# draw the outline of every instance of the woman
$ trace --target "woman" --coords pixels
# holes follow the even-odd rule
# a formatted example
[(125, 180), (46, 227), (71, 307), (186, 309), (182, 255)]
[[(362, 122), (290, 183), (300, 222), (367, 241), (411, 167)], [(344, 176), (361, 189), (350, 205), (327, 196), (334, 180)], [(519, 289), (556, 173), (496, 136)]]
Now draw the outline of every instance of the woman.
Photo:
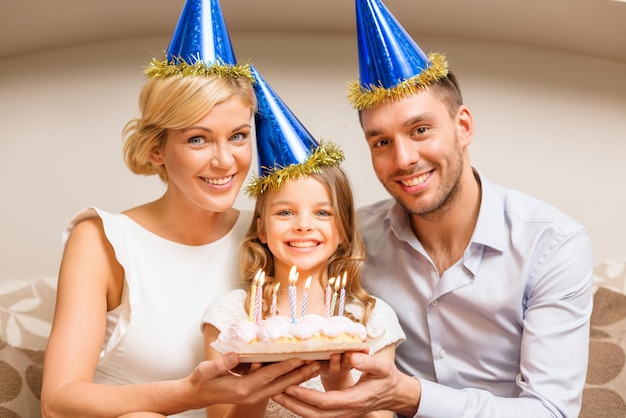
[[(248, 403), (282, 391), (288, 384), (305, 380), (317, 369), (314, 365), (305, 366), (280, 379), (275, 379), (303, 365), (297, 360), (269, 366), (243, 377), (235, 377), (227, 372), (239, 362), (236, 355), (230, 355), (211, 362), (203, 362), (203, 339), (200, 327), (201, 314), (209, 301), (235, 287), (237, 274), (237, 247), (250, 221), (250, 214), (231, 208), (251, 164), (251, 118), (257, 106), (249, 75), (218, 57), (216, 66), (209, 66), (199, 55), (194, 62), (175, 57), (168, 52), (168, 60), (153, 63), (140, 96), (141, 116), (126, 125), (124, 152), (126, 163), (134, 173), (147, 175), (156, 174), (166, 182), (166, 191), (158, 200), (113, 215), (96, 208), (88, 208), (72, 219), (64, 236), (65, 249), (60, 268), (56, 311), (45, 357), (42, 396), (43, 416), (152, 416), (171, 415), (192, 409), (183, 416), (204, 416), (203, 407), (218, 402)], [(189, 1), (182, 12), (197, 10), (199, 1)]]

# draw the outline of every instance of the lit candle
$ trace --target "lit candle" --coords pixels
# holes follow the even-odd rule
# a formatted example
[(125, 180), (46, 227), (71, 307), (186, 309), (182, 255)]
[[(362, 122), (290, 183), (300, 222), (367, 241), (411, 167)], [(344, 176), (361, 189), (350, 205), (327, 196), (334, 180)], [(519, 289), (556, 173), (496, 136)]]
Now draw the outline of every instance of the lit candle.
[(262, 307), (263, 301), (262, 303), (263, 292), (262, 288), (263, 286), (265, 274), (266, 273), (262, 272), (259, 277), (256, 292), (255, 308), (255, 312), (254, 317), (256, 322), (259, 322), (262, 318)]
[(255, 319), (255, 307), (256, 297), (257, 283), (263, 269), (259, 269), (252, 281), (252, 283), (249, 304), (249, 311), (248, 320), (250, 321), (254, 321)]
[(305, 316), (308, 296), (308, 292), (312, 278), (313, 277), (309, 276), (305, 283), (304, 291), (301, 308), (301, 317)]
[(332, 300), (330, 310), (331, 315), (334, 315), (337, 299), (338, 290), (340, 285), (341, 280), (338, 276), (336, 280), (334, 283), (334, 291), (332, 296)]
[(298, 278), (298, 274), (295, 266), (292, 266), (289, 275), (289, 290), (290, 306), (292, 318), (292, 323), (296, 323), (296, 283)]
[(335, 278), (330, 278), (327, 285), (325, 293), (325, 317), (328, 318), (330, 317), (331, 294), (331, 289), (334, 282)]
[(345, 271), (343, 277), (341, 284), (340, 296), (339, 309), (339, 316), (343, 316), (344, 312), (345, 302), (345, 289), (347, 278), (347, 274)]
[(274, 317), (276, 316), (277, 302), (277, 294), (280, 286), (280, 282), (277, 282), (273, 289), (272, 298), (271, 312), (271, 316)]

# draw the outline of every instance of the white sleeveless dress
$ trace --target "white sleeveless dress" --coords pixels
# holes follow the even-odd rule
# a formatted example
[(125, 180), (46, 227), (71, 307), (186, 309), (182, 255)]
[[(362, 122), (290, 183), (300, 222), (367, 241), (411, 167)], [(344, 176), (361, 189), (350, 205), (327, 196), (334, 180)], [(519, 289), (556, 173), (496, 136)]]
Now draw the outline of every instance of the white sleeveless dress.
[[(238, 247), (250, 224), (252, 213), (248, 211), (241, 211), (238, 220), (229, 233), (219, 240), (207, 245), (191, 246), (173, 242), (153, 234), (123, 214), (111, 214), (96, 208), (90, 207), (77, 214), (70, 222), (64, 233), (63, 241), (64, 245), (73, 227), (79, 222), (88, 218), (101, 217), (106, 236), (114, 249), (117, 260), (124, 267), (125, 279), (121, 305), (107, 314), (106, 334), (93, 382), (107, 384), (130, 384), (177, 379), (187, 376), (204, 358), (201, 319), (206, 306), (215, 298), (239, 287)], [(181, 417), (205, 417), (205, 410), (196, 410), (177, 415)]]
[[(376, 298), (375, 307), (370, 314), (367, 324), (368, 338), (366, 342), (370, 348), (371, 356), (390, 344), (399, 345), (406, 337), (400, 326), (397, 316), (391, 307), (380, 299)], [(248, 318), (245, 308), (246, 291), (242, 289), (236, 289), (222, 297), (216, 299), (208, 306), (202, 318), (204, 323), (210, 324), (221, 331), (227, 329), (233, 321), (244, 320)], [(270, 399), (264, 417), (269, 418), (297, 418), (298, 416)], [(353, 303), (347, 303), (345, 309), (358, 319), (362, 318), (363, 311), (360, 305)], [(320, 377), (315, 377), (301, 384), (304, 387), (324, 391)], [(357, 381), (361, 373), (352, 369), (353, 379)]]

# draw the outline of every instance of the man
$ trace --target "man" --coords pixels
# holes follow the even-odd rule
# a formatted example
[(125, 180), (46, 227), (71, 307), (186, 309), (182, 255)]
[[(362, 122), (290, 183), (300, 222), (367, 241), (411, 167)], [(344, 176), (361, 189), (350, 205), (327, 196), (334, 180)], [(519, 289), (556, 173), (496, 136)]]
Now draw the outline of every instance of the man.
[[(454, 76), (448, 73), (446, 60), (434, 53), (426, 57), (378, 0), (357, 0), (357, 26), (359, 33), (360, 85), (352, 87), (351, 100), (357, 109), (377, 176), (393, 198), (359, 210), (360, 227), (368, 252), (362, 279), (370, 292), (388, 302), (396, 311), (408, 339), (397, 348), (397, 367), (360, 353), (348, 355), (353, 366), (365, 373), (352, 389), (318, 394), (294, 386), (274, 399), (295, 412), (306, 417), (360, 416), (384, 408), (408, 417), (578, 417), (587, 367), (592, 267), (590, 238), (582, 226), (553, 207), (521, 193), (492, 184), (471, 166), (468, 149), (473, 137), (473, 121)], [(390, 52), (409, 51), (408, 56), (384, 56)], [(367, 63), (388, 63), (382, 71)], [(408, 71), (396, 64), (417, 63)]]

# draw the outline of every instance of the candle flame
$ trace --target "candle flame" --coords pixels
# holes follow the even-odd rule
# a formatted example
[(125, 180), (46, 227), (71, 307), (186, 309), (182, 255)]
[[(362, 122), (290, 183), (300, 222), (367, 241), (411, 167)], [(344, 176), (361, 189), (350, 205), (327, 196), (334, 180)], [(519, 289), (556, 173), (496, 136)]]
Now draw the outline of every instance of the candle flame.
[(291, 267), (289, 274), (289, 281), (290, 285), (294, 285), (295, 283), (298, 279), (298, 274), (296, 266), (295, 265)]
[(275, 295), (278, 291), (280, 286), (280, 282), (277, 282), (275, 286), (274, 287), (273, 292)]
[(344, 273), (341, 286), (343, 288), (345, 288), (347, 280), (347, 274), (345, 271)]
[(309, 276), (306, 281), (305, 284), (305, 291), (308, 291), (309, 288), (311, 283), (312, 277), (313, 276)]

